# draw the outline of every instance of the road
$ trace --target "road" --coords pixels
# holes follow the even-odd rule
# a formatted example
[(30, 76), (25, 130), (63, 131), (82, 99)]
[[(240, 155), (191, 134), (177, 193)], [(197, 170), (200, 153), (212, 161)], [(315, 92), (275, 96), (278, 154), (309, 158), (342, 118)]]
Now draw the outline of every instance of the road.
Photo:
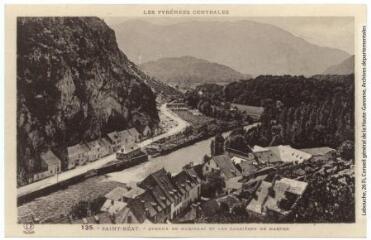
[(174, 135), (182, 131), (188, 126), (190, 126), (190, 124), (184, 120), (182, 119), (176, 114), (168, 108), (167, 107), (166, 103), (160, 107), (160, 109), (161, 113), (177, 122), (177, 126), (162, 134), (146, 140), (138, 144), (140, 148), (141, 147), (142, 148), (149, 145), (150, 144), (163, 138), (170, 137), (168, 136)]
[[(56, 184), (59, 182), (67, 180), (76, 176), (82, 175), (90, 170), (97, 169), (110, 162), (116, 159), (115, 153), (107, 156), (86, 165), (77, 167), (77, 168), (63, 172), (59, 174), (50, 177), (27, 185), (17, 188), (17, 197), (19, 197), (27, 194)], [(165, 102), (160, 108), (161, 113), (172, 119), (177, 122), (177, 126), (164, 133), (139, 143), (138, 146), (142, 148), (154, 142), (159, 140), (176, 134), (184, 130), (190, 124), (182, 119), (169, 109), (167, 107)]]

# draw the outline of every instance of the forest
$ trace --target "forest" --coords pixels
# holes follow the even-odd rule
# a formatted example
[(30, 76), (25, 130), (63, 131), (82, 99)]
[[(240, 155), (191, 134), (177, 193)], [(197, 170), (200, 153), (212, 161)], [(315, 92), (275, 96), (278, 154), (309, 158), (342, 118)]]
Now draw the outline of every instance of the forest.
[(213, 114), (213, 108), (234, 103), (264, 107), (264, 111), (260, 118), (261, 126), (247, 132), (235, 131), (228, 143), (237, 148), (242, 146), (259, 144), (263, 146), (284, 144), (288, 144), (296, 148), (324, 146), (337, 147), (347, 140), (352, 142), (354, 138), (354, 75), (319, 75), (308, 78), (301, 76), (275, 76), (267, 75), (257, 77), (251, 80), (243, 80), (231, 83), (225, 86), (220, 86), (213, 84), (199, 86), (192, 92), (186, 93), (186, 99), (189, 105), (197, 108), (207, 115)]

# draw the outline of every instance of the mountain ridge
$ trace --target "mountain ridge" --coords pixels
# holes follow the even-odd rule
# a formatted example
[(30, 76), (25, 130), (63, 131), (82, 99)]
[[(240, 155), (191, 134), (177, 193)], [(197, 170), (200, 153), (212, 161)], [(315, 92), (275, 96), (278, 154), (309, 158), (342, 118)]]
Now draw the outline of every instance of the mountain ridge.
[(166, 25), (155, 24), (140, 20), (130, 20), (114, 26), (120, 48), (124, 50), (132, 61), (140, 64), (166, 57), (178, 57), (188, 55), (228, 66), (242, 73), (251, 74), (255, 76), (268, 74), (277, 75), (289, 74), (294, 75), (308, 75), (320, 74), (330, 66), (329, 62), (337, 62), (351, 56), (342, 50), (315, 45), (281, 28), (268, 24), (259, 23), (247, 20), (232, 22), (203, 21), (185, 22)]
[(226, 83), (238, 80), (251, 78), (251, 76), (241, 73), (227, 66), (191, 56), (183, 56), (179, 57), (168, 57), (159, 59), (154, 61), (150, 61), (138, 66), (149, 75), (164, 82), (172, 85), (185, 86), (193, 85), (193, 86), (205, 83)]
[(354, 73), (354, 55), (353, 55), (348, 58), (342, 61), (337, 64), (331, 66), (326, 69), (323, 73), (324, 74), (330, 74), (335, 75), (333, 74), (340, 75), (345, 75)]

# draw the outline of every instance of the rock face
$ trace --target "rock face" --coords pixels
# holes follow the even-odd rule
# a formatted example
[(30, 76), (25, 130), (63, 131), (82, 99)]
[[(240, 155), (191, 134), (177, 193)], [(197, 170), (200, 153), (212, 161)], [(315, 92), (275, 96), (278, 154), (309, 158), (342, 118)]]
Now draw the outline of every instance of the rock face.
[(231, 68), (222, 64), (214, 63), (201, 59), (196, 58), (189, 56), (184, 56), (176, 58), (163, 58), (158, 60), (145, 63), (140, 65), (140, 68), (149, 75), (169, 84), (183, 86), (197, 85), (207, 83), (227, 83), (243, 79), (247, 79), (252, 77), (238, 72)]
[(78, 143), (95, 139), (111, 131), (135, 127), (140, 130), (147, 126), (154, 127), (159, 120), (156, 108), (155, 95), (143, 81), (146, 76), (120, 51), (117, 45), (114, 31), (98, 18), (92, 17), (68, 17), (48, 18), (19, 18), (17, 24), (17, 111), (18, 171), (23, 174), (32, 173), (40, 167), (39, 153), (49, 147), (55, 148), (60, 157), (64, 160), (67, 146)]
[(354, 55), (346, 59), (338, 64), (332, 66), (327, 69), (323, 74), (342, 75), (346, 75), (355, 73), (354, 72)]
[(222, 64), (230, 67), (239, 72), (255, 76), (268, 74), (275, 75), (302, 75), (309, 76), (323, 73), (328, 67), (349, 57), (348, 53), (338, 49), (319, 46), (308, 42), (301, 38), (295, 36), (289, 32), (269, 24), (265, 24), (247, 20), (222, 22), (223, 21), (191, 21), (172, 24), (154, 24), (140, 20), (131, 20), (112, 26), (115, 30), (120, 48), (124, 51), (131, 60), (139, 64), (167, 57), (191, 56)]

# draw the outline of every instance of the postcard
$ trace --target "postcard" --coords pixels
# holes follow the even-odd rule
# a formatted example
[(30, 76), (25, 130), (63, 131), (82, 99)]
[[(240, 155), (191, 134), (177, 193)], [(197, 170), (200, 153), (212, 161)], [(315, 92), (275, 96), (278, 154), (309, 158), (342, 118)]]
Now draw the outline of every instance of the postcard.
[(6, 236), (38, 237), (105, 236), (132, 237), (366, 237), (366, 7), (361, 5), (35, 5), (7, 5), (5, 20), (6, 98), (5, 197), (6, 211)]

